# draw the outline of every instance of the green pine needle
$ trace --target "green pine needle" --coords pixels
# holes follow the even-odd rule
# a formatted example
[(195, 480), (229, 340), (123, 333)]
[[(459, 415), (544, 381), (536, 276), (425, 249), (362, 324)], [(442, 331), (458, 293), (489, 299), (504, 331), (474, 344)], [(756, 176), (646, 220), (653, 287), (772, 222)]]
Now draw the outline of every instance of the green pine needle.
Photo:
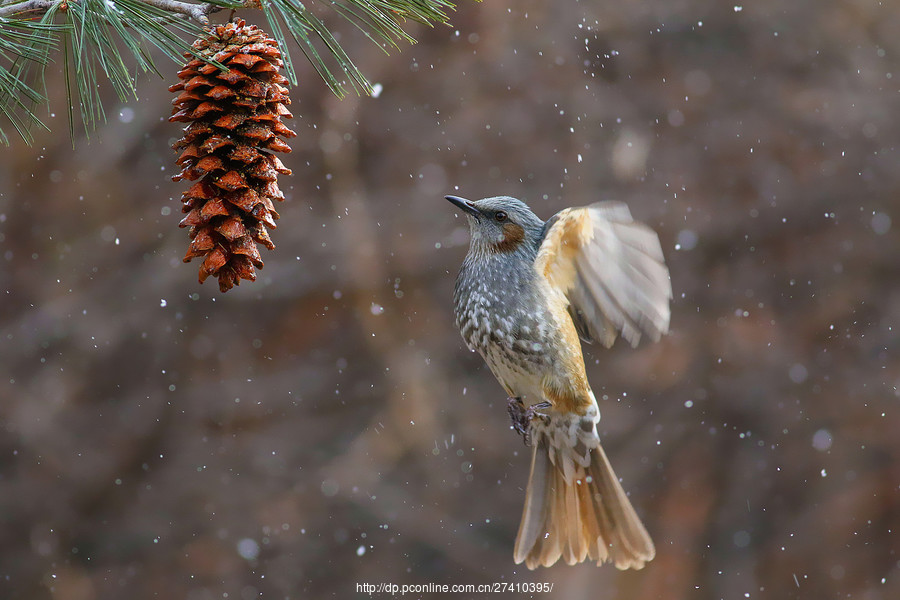
[[(13, 127), (22, 138), (28, 142), (32, 140), (30, 132), (32, 126), (46, 127), (34, 112), (34, 107), (39, 103), (47, 101), (45, 94), (29, 83), (34, 78), (31, 72), (36, 71), (41, 74), (49, 61), (49, 53), (56, 45), (54, 34), (60, 30), (55, 26), (47, 26), (37, 23), (0, 18), (0, 113)], [(0, 142), (8, 146), (9, 140), (4, 129), (0, 126)]]

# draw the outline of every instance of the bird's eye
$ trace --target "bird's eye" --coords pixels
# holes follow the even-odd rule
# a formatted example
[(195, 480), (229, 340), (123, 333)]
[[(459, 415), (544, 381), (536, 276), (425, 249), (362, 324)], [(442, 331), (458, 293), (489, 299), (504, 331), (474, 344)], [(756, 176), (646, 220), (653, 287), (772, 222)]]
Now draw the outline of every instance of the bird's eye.
[(498, 211), (495, 215), (495, 219), (499, 222), (503, 222), (507, 220), (507, 213), (506, 213), (502, 211)]

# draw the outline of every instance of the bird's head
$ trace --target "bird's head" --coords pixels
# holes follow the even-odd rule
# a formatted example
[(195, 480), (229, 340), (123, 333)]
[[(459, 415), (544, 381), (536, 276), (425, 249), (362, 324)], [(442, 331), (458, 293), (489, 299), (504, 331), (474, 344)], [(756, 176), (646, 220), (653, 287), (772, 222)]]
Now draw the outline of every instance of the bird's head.
[(532, 212), (524, 202), (508, 196), (493, 197), (472, 201), (455, 196), (444, 197), (459, 208), (467, 217), (471, 235), (471, 250), (489, 253), (510, 253), (521, 249), (536, 250), (543, 231), (544, 222)]

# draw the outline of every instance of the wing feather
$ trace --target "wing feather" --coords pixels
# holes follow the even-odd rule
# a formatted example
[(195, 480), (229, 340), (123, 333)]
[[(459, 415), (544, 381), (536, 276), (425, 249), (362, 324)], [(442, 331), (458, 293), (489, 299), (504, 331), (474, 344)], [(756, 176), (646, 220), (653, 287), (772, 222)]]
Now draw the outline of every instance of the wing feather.
[(619, 332), (631, 345), (636, 345), (643, 334), (655, 341), (668, 331), (670, 317), (671, 283), (657, 234), (646, 225), (634, 221), (627, 206), (619, 202), (602, 202), (586, 207), (565, 209), (549, 220), (535, 263), (535, 268), (551, 285), (564, 293), (568, 300), (570, 313), (581, 337), (610, 347)]

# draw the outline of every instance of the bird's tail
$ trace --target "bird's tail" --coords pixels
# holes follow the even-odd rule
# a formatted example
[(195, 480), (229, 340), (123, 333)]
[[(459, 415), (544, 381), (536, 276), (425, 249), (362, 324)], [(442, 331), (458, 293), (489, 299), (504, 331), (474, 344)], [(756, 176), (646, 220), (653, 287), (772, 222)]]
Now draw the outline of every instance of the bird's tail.
[(610, 561), (619, 569), (640, 569), (656, 555), (654, 545), (621, 486), (600, 443), (596, 429), (599, 413), (595, 404), (584, 416), (551, 410), (531, 422), (532, 462), (523, 515), (515, 545), (514, 557), (517, 564), (524, 562), (529, 569), (552, 565), (561, 557), (569, 564), (576, 564), (588, 558), (600, 564)]

